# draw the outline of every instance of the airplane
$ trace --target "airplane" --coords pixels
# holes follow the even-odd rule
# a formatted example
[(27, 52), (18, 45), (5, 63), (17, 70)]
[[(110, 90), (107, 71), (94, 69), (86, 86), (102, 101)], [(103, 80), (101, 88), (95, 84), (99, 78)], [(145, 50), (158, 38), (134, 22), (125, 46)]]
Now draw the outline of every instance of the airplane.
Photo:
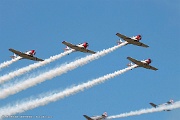
[[(13, 59), (17, 57), (20, 56), (21, 58), (19, 59), (24, 59), (22, 58), (36, 61), (45, 61), (39, 58), (33, 56), (36, 54), (35, 50), (31, 50), (24, 53), (13, 49), (11, 48), (8, 50), (14, 53), (14, 55), (13, 56), (9, 56)], [(18, 55), (19, 56), (17, 56), (17, 55)]]
[(88, 120), (102, 120), (106, 119), (108, 115), (107, 114), (105, 111), (101, 116), (96, 116), (90, 117), (86, 115), (82, 115)]
[[(155, 107), (155, 108), (164, 106), (173, 104), (174, 102), (172, 99), (170, 100), (165, 103), (157, 105), (153, 103), (150, 103), (151, 106)], [(172, 111), (170, 110), (163, 110), (166, 111)]]
[[(152, 60), (150, 59), (145, 60), (141, 61), (139, 61), (130, 57), (127, 57), (127, 59), (136, 64), (137, 65), (139, 65), (136, 67), (143, 67), (147, 69), (155, 70), (159, 70), (158, 69), (150, 65), (148, 64), (150, 64)], [(128, 64), (128, 66), (132, 66), (134, 64), (130, 63), (132, 64)]]
[(86, 42), (76, 45), (74, 45), (65, 41), (61, 42), (68, 47), (65, 48), (66, 52), (67, 50), (74, 49), (74, 50), (82, 52), (95, 54), (97, 52), (92, 51), (87, 49), (88, 45), (88, 43)]
[[(116, 35), (124, 40), (128, 42), (128, 44), (131, 44), (144, 47), (149, 47), (149, 46), (145, 44), (140, 42), (141, 38), (142, 38), (141, 35), (134, 36), (132, 37), (128, 37), (119, 33), (116, 34)], [(120, 44), (123, 42), (120, 40), (116, 43)]]

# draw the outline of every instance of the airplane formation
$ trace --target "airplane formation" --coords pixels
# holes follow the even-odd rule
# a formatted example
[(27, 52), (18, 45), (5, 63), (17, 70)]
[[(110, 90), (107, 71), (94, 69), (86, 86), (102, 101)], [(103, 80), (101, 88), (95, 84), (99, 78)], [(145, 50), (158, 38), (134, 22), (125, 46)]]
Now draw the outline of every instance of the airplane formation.
[[(11, 48), (8, 50), (15, 54), (13, 56), (9, 56), (13, 59), (18, 58), (20, 59), (18, 60), (22, 59), (26, 59), (36, 61), (40, 61), (38, 62), (44, 61), (43, 59), (36, 57), (35, 58), (36, 51), (34, 50), (30, 50), (25, 52), (21, 52), (17, 50)], [(128, 37), (122, 34), (118, 33), (116, 34), (120, 39), (117, 43), (118, 45), (123, 43), (122, 38), (126, 43), (126, 45), (130, 44), (147, 48), (149, 46), (139, 41), (142, 39), (141, 35), (137, 35), (132, 37)], [(64, 41), (61, 43), (67, 46), (66, 47), (64, 50), (67, 51), (72, 50), (86, 53), (95, 54), (96, 54), (96, 52), (92, 50), (87, 49), (89, 45), (87, 42), (81, 43), (77, 45)], [(128, 64), (128, 67), (130, 67), (134, 65), (136, 65), (136, 67), (134, 68), (141, 67), (152, 70), (158, 70), (158, 69), (150, 65), (152, 61), (151, 59), (148, 59), (140, 61), (135, 59), (131, 57), (128, 57), (126, 58), (132, 62)], [(88, 120), (102, 120), (107, 118), (108, 117), (107, 112), (104, 112), (102, 115), (89, 117), (90, 116), (84, 115), (83, 116)], [(153, 103), (150, 103), (151, 106), (155, 108), (163, 106), (170, 105), (174, 103), (173, 100), (171, 100), (167, 102), (166, 103), (157, 105)], [(163, 111), (172, 111), (169, 109), (165, 110)]]

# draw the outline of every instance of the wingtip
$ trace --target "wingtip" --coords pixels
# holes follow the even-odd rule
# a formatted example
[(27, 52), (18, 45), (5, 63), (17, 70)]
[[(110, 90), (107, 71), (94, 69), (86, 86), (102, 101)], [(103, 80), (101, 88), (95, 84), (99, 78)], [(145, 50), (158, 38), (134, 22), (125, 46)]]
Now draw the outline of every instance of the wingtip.
[(9, 47), (9, 51), (12, 51), (14, 49), (10, 48)]
[(157, 71), (159, 69), (155, 68), (154, 70)]

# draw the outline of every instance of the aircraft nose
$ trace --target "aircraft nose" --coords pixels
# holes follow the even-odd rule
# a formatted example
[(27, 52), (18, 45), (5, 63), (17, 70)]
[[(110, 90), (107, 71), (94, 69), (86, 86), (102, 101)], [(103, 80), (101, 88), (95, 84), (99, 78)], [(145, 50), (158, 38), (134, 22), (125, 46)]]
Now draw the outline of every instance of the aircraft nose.
[(35, 50), (32, 50), (32, 54), (35, 55), (36, 54)]
[(151, 63), (153, 61), (150, 59), (148, 59), (149, 63)]
[(84, 45), (85, 49), (86, 48), (89, 46), (87, 42), (85, 42)]

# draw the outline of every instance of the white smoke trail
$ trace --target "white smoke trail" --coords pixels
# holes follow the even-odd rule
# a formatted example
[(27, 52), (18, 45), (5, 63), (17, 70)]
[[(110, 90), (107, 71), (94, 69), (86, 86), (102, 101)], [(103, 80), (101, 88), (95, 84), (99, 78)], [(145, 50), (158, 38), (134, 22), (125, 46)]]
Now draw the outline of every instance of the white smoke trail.
[(115, 77), (134, 68), (138, 66), (137, 65), (133, 65), (133, 66), (126, 68), (122, 70), (116, 71), (113, 73), (108, 74), (93, 80), (87, 82), (82, 84), (80, 84), (71, 88), (66, 89), (63, 91), (62, 91), (55, 93), (54, 92), (51, 94), (45, 95), (45, 97), (37, 98), (33, 100), (32, 98), (31, 100), (24, 102), (18, 102), (14, 105), (12, 105), (6, 106), (0, 109), (0, 116), (5, 115), (13, 115), (19, 113), (25, 112), (25, 111), (33, 109), (40, 106), (43, 106), (51, 102), (54, 102), (58, 100), (72, 95), (82, 91), (86, 89), (90, 88), (101, 83), (105, 82), (105, 81)]
[(127, 42), (125, 42), (121, 44), (108, 49), (106, 49), (96, 53), (96, 54), (89, 55), (83, 58), (79, 59), (75, 61), (60, 67), (53, 69), (38, 76), (34, 78), (31, 78), (25, 81), (21, 81), (18, 83), (10, 86), (6, 88), (1, 89), (0, 95), (0, 99), (4, 98), (10, 95), (15, 94), (21, 91), (33, 86), (46, 80), (51, 79), (62, 74), (67, 72), (68, 71), (72, 70), (80, 66), (84, 65), (109, 53), (127, 44)]
[(13, 59), (2, 63), (0, 65), (0, 69), (7, 67), (13, 63), (19, 60), (20, 58), (21, 60), (21, 57), (17, 57)]
[(126, 117), (139, 115), (144, 114), (156, 112), (159, 112), (164, 110), (168, 110), (171, 109), (169, 110), (180, 108), (180, 101), (176, 102), (175, 103), (171, 105), (167, 105), (156, 108), (151, 108), (143, 109), (135, 111), (133, 111), (125, 113), (120, 114), (118, 115), (110, 116), (106, 119), (112, 119)]
[(10, 74), (3, 75), (5, 76), (0, 77), (0, 84), (1, 84), (13, 78), (21, 75), (26, 73), (27, 72), (28, 72), (39, 67), (43, 66), (52, 62), (58, 59), (59, 59), (64, 56), (69, 54), (75, 50), (70, 50), (65, 52), (64, 52), (60, 54), (56, 55), (44, 60), (45, 61), (37, 62), (35, 63), (30, 65), (17, 70), (9, 73)]

